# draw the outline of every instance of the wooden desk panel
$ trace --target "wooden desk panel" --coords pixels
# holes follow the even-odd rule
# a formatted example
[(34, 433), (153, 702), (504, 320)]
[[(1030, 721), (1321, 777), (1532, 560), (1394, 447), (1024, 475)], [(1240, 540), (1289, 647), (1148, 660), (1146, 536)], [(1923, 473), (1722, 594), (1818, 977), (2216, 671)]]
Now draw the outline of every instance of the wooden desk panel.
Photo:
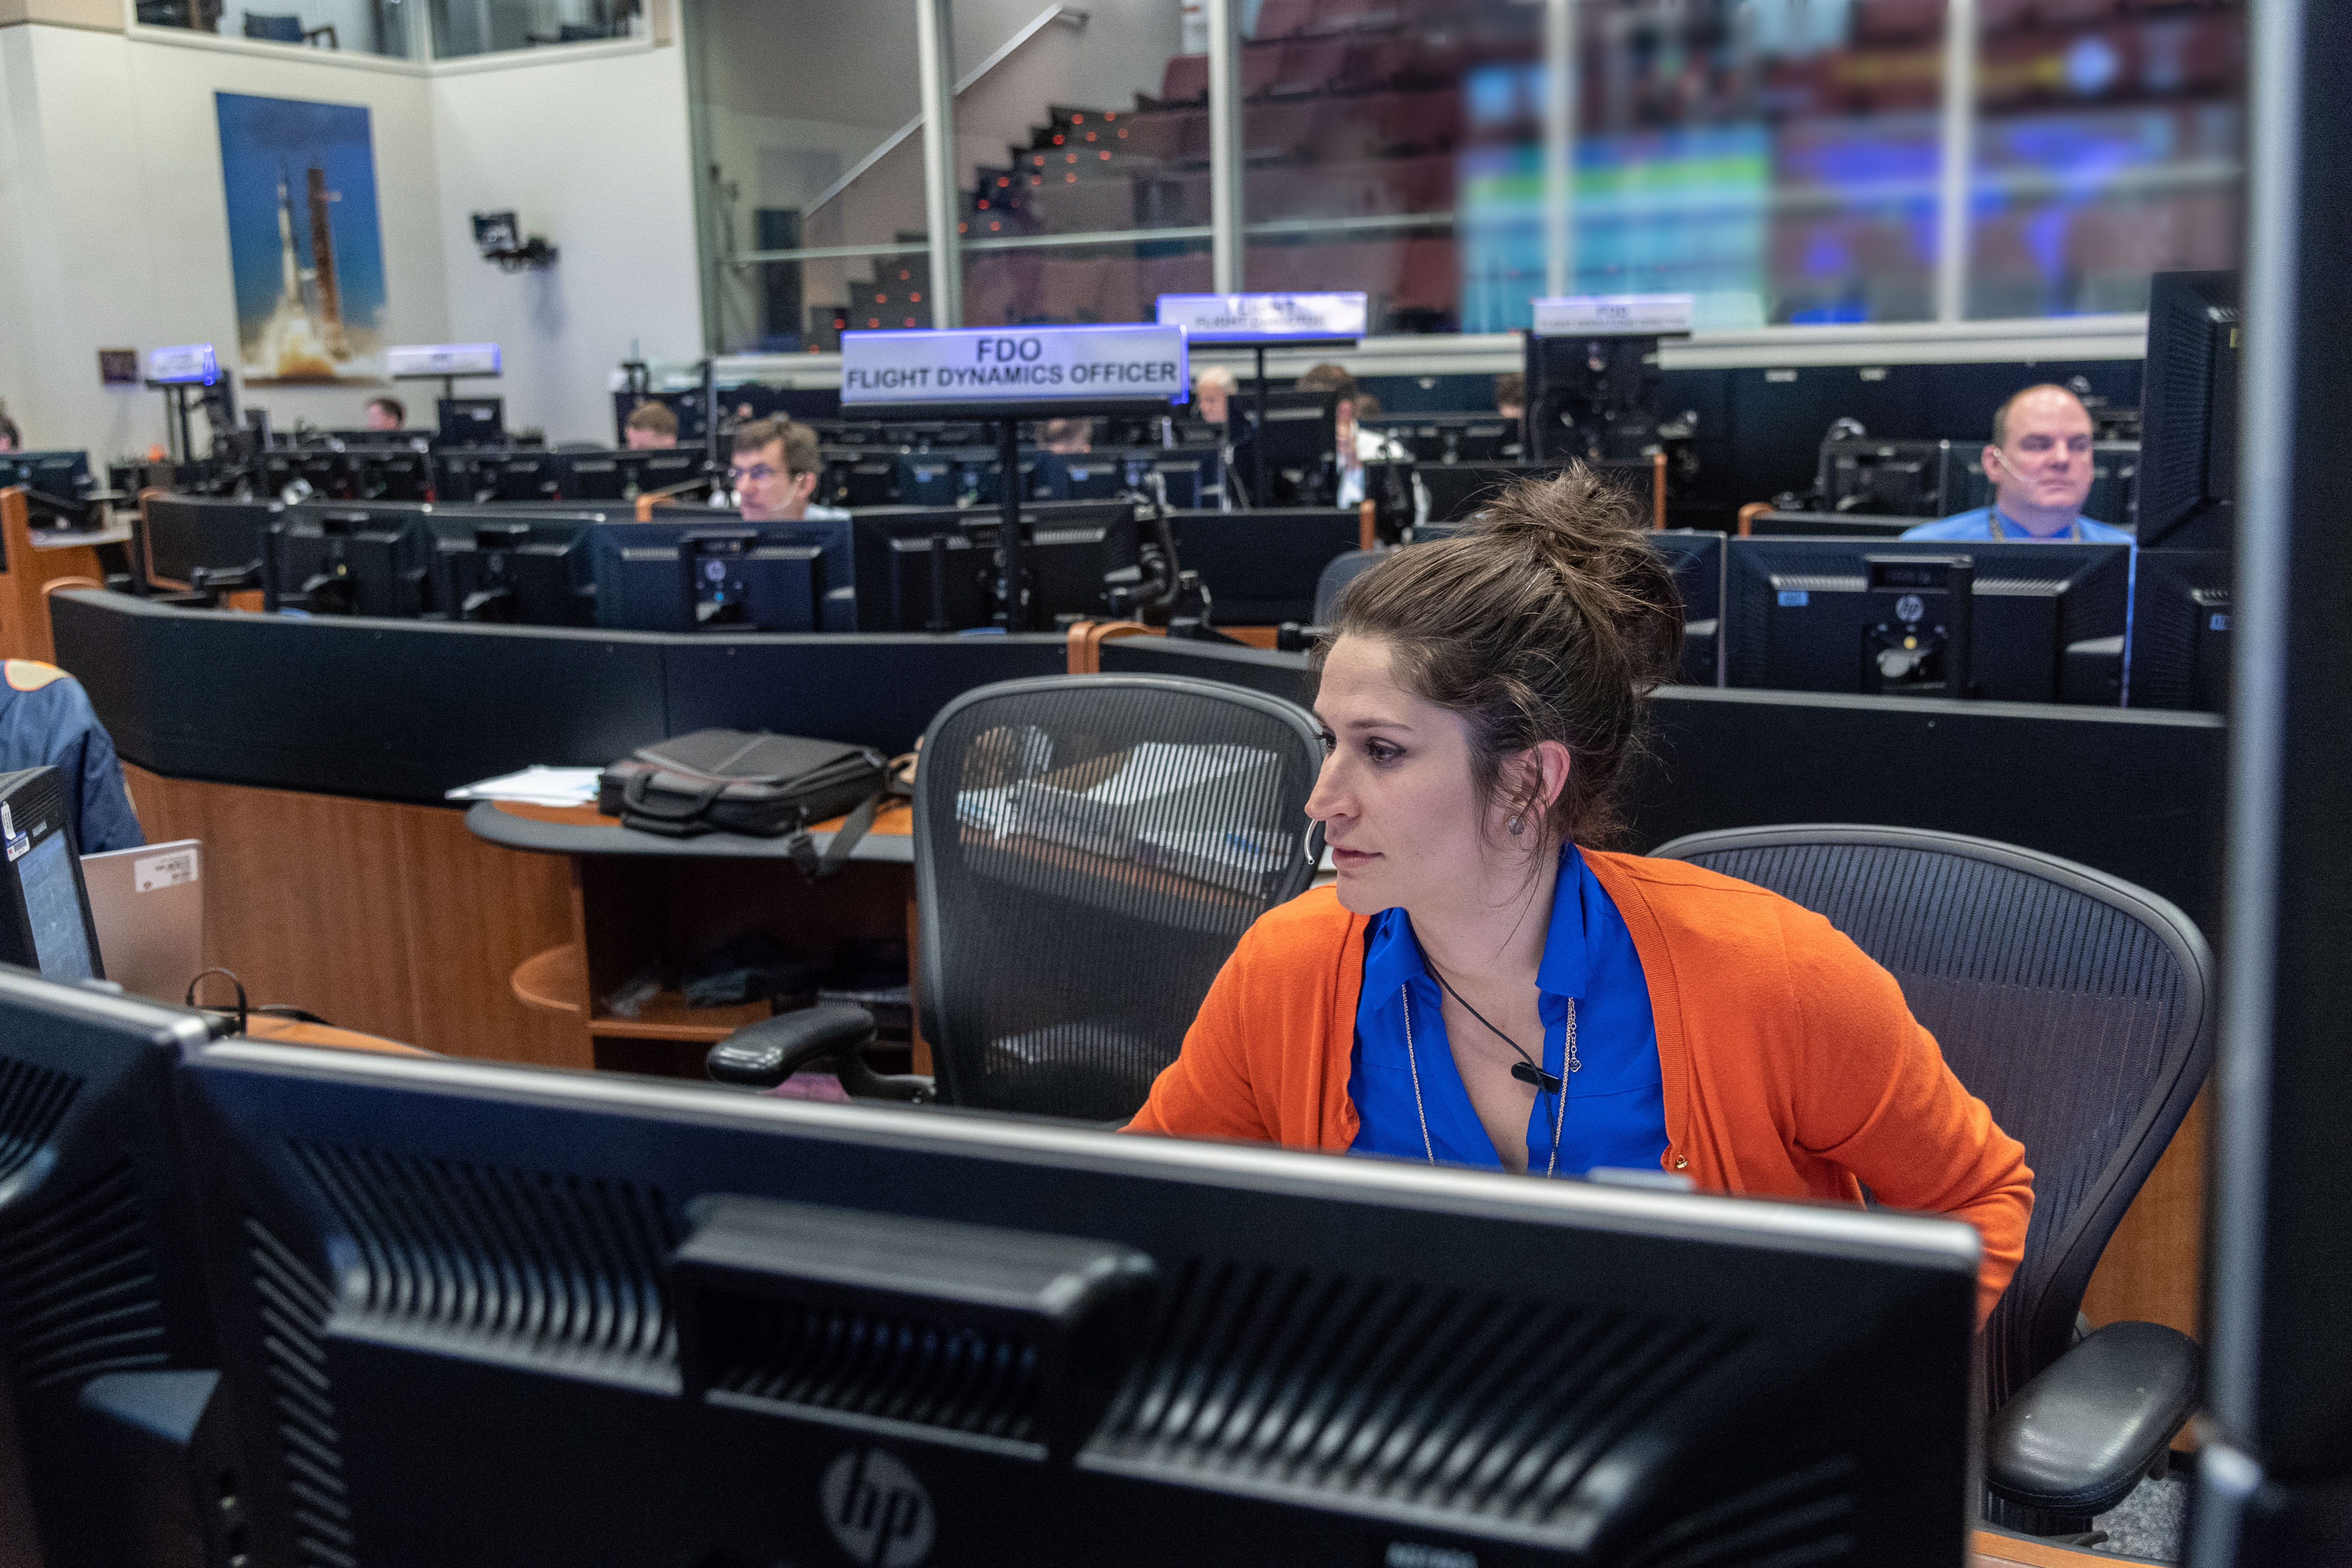
[(125, 773), (142, 826), (151, 841), (191, 837), (204, 841), (207, 962), (236, 972), (254, 1001), (294, 1004), (345, 1028), (412, 1043), (441, 1054), (554, 1065), (591, 1066), (574, 1031), (514, 1000), (509, 978), (522, 960), (570, 938), (569, 874), (562, 861), (501, 849), (466, 833), (459, 811), (170, 778), (126, 765)]

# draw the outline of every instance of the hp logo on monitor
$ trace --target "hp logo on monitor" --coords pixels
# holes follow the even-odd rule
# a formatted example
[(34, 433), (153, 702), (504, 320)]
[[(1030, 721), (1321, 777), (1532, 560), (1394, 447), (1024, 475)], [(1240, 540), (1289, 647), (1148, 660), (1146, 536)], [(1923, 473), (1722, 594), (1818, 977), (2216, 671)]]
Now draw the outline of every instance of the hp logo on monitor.
[(935, 1518), (927, 1489), (911, 1470), (898, 1458), (877, 1448), (843, 1452), (827, 1467), (820, 1486), (825, 1521), (835, 1541), (851, 1558), (866, 1568), (914, 1568), (927, 1558), (935, 1540)]

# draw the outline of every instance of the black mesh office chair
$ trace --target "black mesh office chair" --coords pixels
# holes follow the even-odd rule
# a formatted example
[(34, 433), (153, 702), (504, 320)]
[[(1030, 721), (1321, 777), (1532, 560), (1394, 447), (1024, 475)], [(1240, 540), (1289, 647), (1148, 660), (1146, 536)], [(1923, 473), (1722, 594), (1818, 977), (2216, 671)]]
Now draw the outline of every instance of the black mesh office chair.
[(878, 1077), (857, 1058), (874, 1026), (859, 1008), (832, 1004), (779, 1016), (740, 1030), (711, 1049), (709, 1075), (740, 1087), (771, 1087), (802, 1068), (831, 1065), (853, 1096), (919, 1100), (1098, 1121), (1129, 1117), (1170, 1062), (1217, 972), (1251, 922), (1308, 885), (1320, 847), (1302, 812), (1322, 759), (1317, 722), (1303, 708), (1232, 686), (1181, 679), (1091, 675), (1004, 682), (967, 692), (936, 715), (924, 739), (913, 804), (921, 1016), (938, 1080)]
[(1988, 1517), (2042, 1535), (2077, 1531), (2121, 1500), (2156, 1463), (2197, 1403), (2198, 1348), (2177, 1331), (2147, 1323), (2113, 1323), (2076, 1343), (2077, 1314), (2091, 1275), (2117, 1225), (2205, 1079), (2212, 1047), (2211, 955), (2195, 924), (2168, 901), (2095, 869), (2028, 849), (1957, 835), (1870, 826), (1799, 826), (1692, 834), (1653, 850), (1769, 889), (1822, 915), (1897, 978), (1915, 1016), (1936, 1036), (1953, 1071), (2023, 1146), (2035, 1173), (2035, 1203), (2021, 1266), (1983, 1331), (1980, 1375), (1987, 1425)]

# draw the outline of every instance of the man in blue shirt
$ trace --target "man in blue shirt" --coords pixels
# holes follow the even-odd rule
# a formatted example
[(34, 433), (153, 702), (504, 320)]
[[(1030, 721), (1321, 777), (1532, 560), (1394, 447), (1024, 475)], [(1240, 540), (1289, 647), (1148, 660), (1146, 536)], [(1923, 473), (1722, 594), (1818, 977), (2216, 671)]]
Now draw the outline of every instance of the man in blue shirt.
[(1982, 463), (1995, 491), (1994, 504), (1909, 529), (1901, 537), (1907, 541), (2089, 541), (2131, 542), (2130, 532), (2079, 515), (2093, 482), (2093, 421), (2081, 401), (2065, 387), (2045, 384), (2019, 391), (1995, 412), (1991, 443), (1983, 449)]
[(0, 769), (11, 770), (47, 765), (58, 769), (80, 853), (90, 854), (139, 847), (146, 842), (127, 794), (121, 766), (110, 738), (80, 685), (56, 666), (13, 658), (0, 664)]

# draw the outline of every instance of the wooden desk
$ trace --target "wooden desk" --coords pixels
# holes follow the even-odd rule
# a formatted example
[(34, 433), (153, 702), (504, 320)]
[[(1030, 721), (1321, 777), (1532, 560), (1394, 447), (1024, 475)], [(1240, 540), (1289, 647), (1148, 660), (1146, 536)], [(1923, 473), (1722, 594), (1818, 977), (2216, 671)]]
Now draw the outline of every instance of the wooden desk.
[[(697, 1009), (667, 986), (626, 1016), (612, 1011), (606, 1001), (647, 969), (668, 966), (751, 931), (766, 931), (788, 950), (821, 959), (840, 940), (887, 940), (906, 943), (910, 997), (914, 982), (914, 914), (910, 806), (887, 805), (835, 878), (811, 888), (791, 864), (787, 839), (715, 834), (679, 840), (632, 830), (593, 808), (484, 801), (468, 809), (465, 826), (476, 837), (507, 849), (566, 858), (570, 864), (571, 940), (531, 954), (515, 968), (509, 982), (514, 999), (573, 1034), (580, 1058), (600, 1068), (701, 1079), (707, 1047), (734, 1030), (772, 1015), (767, 1002)], [(917, 1072), (931, 1071), (929, 1050), (917, 1031), (909, 1066)], [(812, 830), (820, 853), (829, 847), (841, 818)]]
[(1969, 1568), (2115, 1568), (2147, 1563), (2147, 1560), (2064, 1547), (1980, 1530), (1971, 1533), (1967, 1562)]
[(132, 537), (130, 528), (72, 531), (32, 530), (26, 493), (20, 487), (0, 490), (0, 656), (53, 662), (54, 647), (44, 595), (45, 585), (54, 579), (78, 577), (102, 582), (106, 572), (98, 553), (100, 545), (128, 544)]

